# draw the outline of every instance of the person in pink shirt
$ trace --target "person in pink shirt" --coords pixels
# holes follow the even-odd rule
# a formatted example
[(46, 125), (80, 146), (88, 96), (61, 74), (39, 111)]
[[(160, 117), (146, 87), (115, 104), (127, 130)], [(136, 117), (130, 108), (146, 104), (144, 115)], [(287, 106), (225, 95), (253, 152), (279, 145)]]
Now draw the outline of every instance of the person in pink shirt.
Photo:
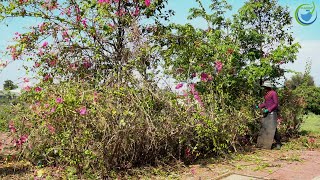
[(265, 81), (262, 86), (265, 90), (264, 101), (265, 102), (255, 107), (263, 110), (264, 116), (261, 121), (261, 128), (259, 134), (257, 145), (257, 147), (263, 147), (261, 148), (271, 149), (273, 143), (273, 139), (275, 139), (276, 143), (276, 149), (280, 149), (281, 145), (280, 138), (280, 136), (277, 130), (277, 116), (279, 104), (277, 92), (271, 88), (273, 88), (273, 84), (269, 81)]

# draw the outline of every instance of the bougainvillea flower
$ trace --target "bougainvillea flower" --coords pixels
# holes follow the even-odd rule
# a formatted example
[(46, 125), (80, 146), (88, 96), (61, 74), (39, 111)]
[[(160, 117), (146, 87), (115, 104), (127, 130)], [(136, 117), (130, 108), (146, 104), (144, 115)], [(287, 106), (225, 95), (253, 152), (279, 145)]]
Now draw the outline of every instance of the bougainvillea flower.
[(184, 86), (182, 85), (184, 84), (180, 83), (176, 85), (175, 89), (180, 89), (180, 88)]
[(87, 110), (86, 107), (82, 107), (79, 111), (79, 114), (82, 115), (86, 115), (87, 114)]
[(223, 65), (221, 61), (216, 61), (215, 64), (216, 69), (218, 73), (220, 73), (223, 67)]
[(311, 137), (308, 139), (309, 143), (313, 144), (314, 142), (315, 144), (315, 138)]
[(201, 73), (201, 81), (205, 81), (204, 82), (208, 81), (208, 77), (209, 77), (207, 73)]
[(23, 78), (24, 83), (30, 82), (29, 81), (29, 79), (27, 78)]
[(137, 6), (133, 14), (132, 15), (134, 16), (138, 16), (140, 12), (139, 6), (138, 8)]
[(50, 112), (53, 113), (57, 110), (55, 109), (57, 108), (53, 107)]
[(89, 69), (92, 65), (92, 63), (86, 60), (85, 62), (84, 60), (83, 66), (87, 69)]
[(34, 67), (38, 68), (39, 66), (40, 68), (40, 63), (36, 62), (35, 63)]
[(59, 104), (63, 102), (63, 99), (59, 97), (57, 98), (56, 99), (56, 103), (60, 103)]
[(24, 135), (20, 137), (21, 144), (25, 143), (28, 139), (28, 135)]
[(15, 133), (16, 131), (16, 129), (13, 122), (11, 120), (9, 123), (9, 129), (11, 133)]
[(52, 60), (49, 62), (49, 66), (52, 67), (56, 65), (57, 61), (56, 60)]
[(44, 48), (48, 46), (48, 42), (46, 40), (42, 45), (43, 49)]
[(44, 81), (48, 81), (51, 77), (48, 73), (46, 76), (45, 74)]
[(40, 87), (36, 87), (35, 90), (35, 92), (41, 92), (42, 90), (42, 88)]
[(145, 4), (148, 8), (150, 6), (151, 2), (151, 0), (145, 0)]
[(52, 125), (48, 124), (47, 127), (50, 133), (53, 134), (55, 133), (55, 129)]
[(24, 86), (24, 90), (28, 92), (29, 90), (30, 92), (31, 88), (30, 86), (26, 86), (25, 88)]
[(86, 28), (87, 26), (87, 20), (86, 19), (82, 19), (82, 21), (81, 21), (84, 27)]

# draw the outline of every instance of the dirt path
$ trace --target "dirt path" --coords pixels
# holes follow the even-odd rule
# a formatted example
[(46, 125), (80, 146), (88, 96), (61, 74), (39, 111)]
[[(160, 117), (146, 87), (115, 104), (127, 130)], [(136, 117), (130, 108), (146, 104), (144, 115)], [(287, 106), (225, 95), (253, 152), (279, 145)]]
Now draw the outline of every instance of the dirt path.
[(264, 150), (262, 151), (256, 151), (252, 153), (237, 157), (232, 161), (224, 163), (204, 165), (198, 165), (190, 167), (190, 172), (186, 172), (181, 178), (190, 180), (197, 179), (205, 180), (206, 179), (224, 179), (228, 180), (233, 179), (268, 179), (291, 180), (313, 180), (320, 176), (320, 150), (299, 150), (277, 151), (270, 151)]

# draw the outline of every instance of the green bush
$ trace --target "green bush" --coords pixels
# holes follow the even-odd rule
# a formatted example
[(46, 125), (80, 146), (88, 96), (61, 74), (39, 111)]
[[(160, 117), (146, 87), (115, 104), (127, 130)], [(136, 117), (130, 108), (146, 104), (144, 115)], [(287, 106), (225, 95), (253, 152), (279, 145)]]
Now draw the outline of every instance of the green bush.
[(300, 86), (294, 90), (296, 94), (303, 98), (305, 101), (307, 105), (306, 106), (306, 110), (311, 112), (315, 114), (320, 114), (320, 88), (315, 86)]

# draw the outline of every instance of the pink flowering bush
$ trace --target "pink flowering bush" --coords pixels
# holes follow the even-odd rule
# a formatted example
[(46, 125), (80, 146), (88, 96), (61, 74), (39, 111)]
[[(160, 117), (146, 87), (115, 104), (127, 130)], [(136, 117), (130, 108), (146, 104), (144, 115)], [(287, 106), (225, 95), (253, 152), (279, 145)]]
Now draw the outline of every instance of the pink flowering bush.
[[(45, 86), (40, 93), (35, 90), (23, 95), (21, 99), (24, 103), (16, 106), (13, 112), (17, 114), (11, 123), (10, 128), (12, 134), (16, 139), (14, 146), (21, 150), (22, 156), (35, 164), (50, 165), (72, 166), (77, 168), (78, 175), (93, 174), (98, 177), (107, 176), (114, 170), (126, 169), (146, 163), (154, 163), (160, 159), (164, 161), (173, 160), (172, 157), (183, 158), (185, 143), (190, 139), (194, 126), (194, 116), (183, 113), (186, 109), (178, 104), (177, 97), (170, 93), (163, 93), (149, 89), (142, 89), (123, 86), (119, 88), (102, 87), (98, 89), (92, 89), (88, 83), (65, 82), (58, 85)], [(177, 151), (180, 146), (181, 152)]]

